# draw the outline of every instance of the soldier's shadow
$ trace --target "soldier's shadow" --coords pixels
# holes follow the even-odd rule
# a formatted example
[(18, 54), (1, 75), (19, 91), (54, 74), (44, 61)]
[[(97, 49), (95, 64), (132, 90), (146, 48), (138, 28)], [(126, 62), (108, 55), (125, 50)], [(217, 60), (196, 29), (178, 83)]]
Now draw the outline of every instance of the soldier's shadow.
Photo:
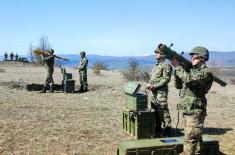
[[(203, 134), (214, 135), (221, 135), (227, 133), (229, 131), (234, 130), (231, 128), (212, 128), (208, 127), (210, 128), (206, 127), (208, 128), (203, 128)], [(174, 129), (176, 128), (172, 129), (172, 132), (173, 136), (184, 136), (184, 134), (183, 129)]]
[(203, 128), (203, 134), (214, 135), (221, 135), (227, 133), (229, 131), (234, 130), (231, 128)]

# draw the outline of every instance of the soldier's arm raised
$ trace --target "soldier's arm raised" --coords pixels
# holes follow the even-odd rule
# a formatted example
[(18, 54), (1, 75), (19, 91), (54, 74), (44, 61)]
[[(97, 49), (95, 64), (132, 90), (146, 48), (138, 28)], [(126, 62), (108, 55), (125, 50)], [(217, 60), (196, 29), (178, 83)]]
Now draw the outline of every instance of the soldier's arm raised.
[(56, 58), (61, 59), (67, 61), (69, 61), (69, 59), (65, 58), (55, 55), (53, 56)]

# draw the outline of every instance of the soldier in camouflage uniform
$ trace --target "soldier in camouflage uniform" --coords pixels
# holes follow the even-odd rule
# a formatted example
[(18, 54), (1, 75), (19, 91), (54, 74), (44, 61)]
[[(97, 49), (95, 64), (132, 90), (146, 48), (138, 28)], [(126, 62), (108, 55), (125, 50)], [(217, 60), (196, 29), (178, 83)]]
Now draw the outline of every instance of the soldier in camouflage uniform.
[(4, 55), (4, 60), (7, 60), (8, 59), (8, 55), (6, 51)]
[(10, 56), (10, 60), (13, 61), (14, 56), (13, 52), (11, 52), (9, 58)]
[(185, 132), (184, 141), (184, 148), (183, 155), (189, 155), (202, 154), (202, 130), (204, 121), (206, 116), (206, 112), (207, 100), (205, 96), (211, 88), (213, 81), (213, 75), (209, 72), (207, 67), (205, 63), (209, 58), (209, 51), (204, 47), (199, 46), (192, 49), (190, 53), (191, 57), (191, 60), (193, 67), (188, 71), (183, 68), (175, 58), (171, 62), (175, 69), (175, 84), (176, 88), (181, 89), (181, 99), (178, 105), (178, 109), (183, 112), (184, 126), (184, 134)]
[(15, 60), (18, 61), (19, 56), (16, 52), (15, 56)]
[(45, 63), (46, 68), (47, 72), (47, 76), (44, 84), (43, 90), (39, 93), (46, 93), (46, 89), (49, 84), (50, 88), (50, 91), (48, 92), (54, 92), (54, 83), (53, 79), (54, 65), (54, 50), (52, 49), (48, 52), (46, 52), (50, 54), (48, 55), (41, 55), (43, 63), (44, 61)]
[(162, 137), (160, 136), (167, 137), (171, 136), (171, 120), (169, 112), (167, 100), (168, 98), (168, 82), (169, 84), (171, 78), (172, 68), (170, 65), (165, 62), (164, 54), (158, 49), (155, 50), (156, 55), (157, 63), (152, 70), (151, 75), (150, 82), (148, 86), (147, 85), (147, 89), (151, 90), (152, 94), (150, 98), (151, 106), (153, 108), (156, 110), (156, 125), (155, 123), (157, 137)]
[(86, 53), (83, 51), (81, 51), (80, 54), (80, 62), (78, 67), (76, 68), (79, 70), (79, 74), (80, 86), (79, 92), (84, 92), (88, 91), (88, 87), (87, 76), (87, 71), (88, 59), (86, 57)]

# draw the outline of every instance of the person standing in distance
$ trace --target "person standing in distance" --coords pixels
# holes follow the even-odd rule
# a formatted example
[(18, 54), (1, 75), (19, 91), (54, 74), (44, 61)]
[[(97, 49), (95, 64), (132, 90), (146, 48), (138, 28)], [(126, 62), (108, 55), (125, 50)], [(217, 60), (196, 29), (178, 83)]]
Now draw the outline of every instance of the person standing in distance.
[(80, 54), (80, 60), (79, 65), (80, 66), (76, 67), (79, 71), (79, 75), (80, 87), (79, 92), (87, 92), (88, 90), (87, 74), (88, 58), (87, 60), (85, 51), (81, 51)]

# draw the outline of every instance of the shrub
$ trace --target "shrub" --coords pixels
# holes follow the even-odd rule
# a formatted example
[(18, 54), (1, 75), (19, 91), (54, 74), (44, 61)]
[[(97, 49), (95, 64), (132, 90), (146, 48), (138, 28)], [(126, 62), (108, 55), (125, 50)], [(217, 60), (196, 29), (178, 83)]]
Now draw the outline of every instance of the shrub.
[(93, 68), (92, 66), (93, 72), (97, 75), (99, 75), (101, 70), (108, 70), (108, 66), (102, 62), (100, 61), (96, 61), (98, 62), (94, 63)]
[(128, 81), (142, 81), (148, 83), (150, 78), (150, 75), (147, 69), (140, 69), (138, 62), (133, 58), (131, 57), (128, 61), (128, 69), (123, 71), (122, 72), (124, 79), (126, 79)]

